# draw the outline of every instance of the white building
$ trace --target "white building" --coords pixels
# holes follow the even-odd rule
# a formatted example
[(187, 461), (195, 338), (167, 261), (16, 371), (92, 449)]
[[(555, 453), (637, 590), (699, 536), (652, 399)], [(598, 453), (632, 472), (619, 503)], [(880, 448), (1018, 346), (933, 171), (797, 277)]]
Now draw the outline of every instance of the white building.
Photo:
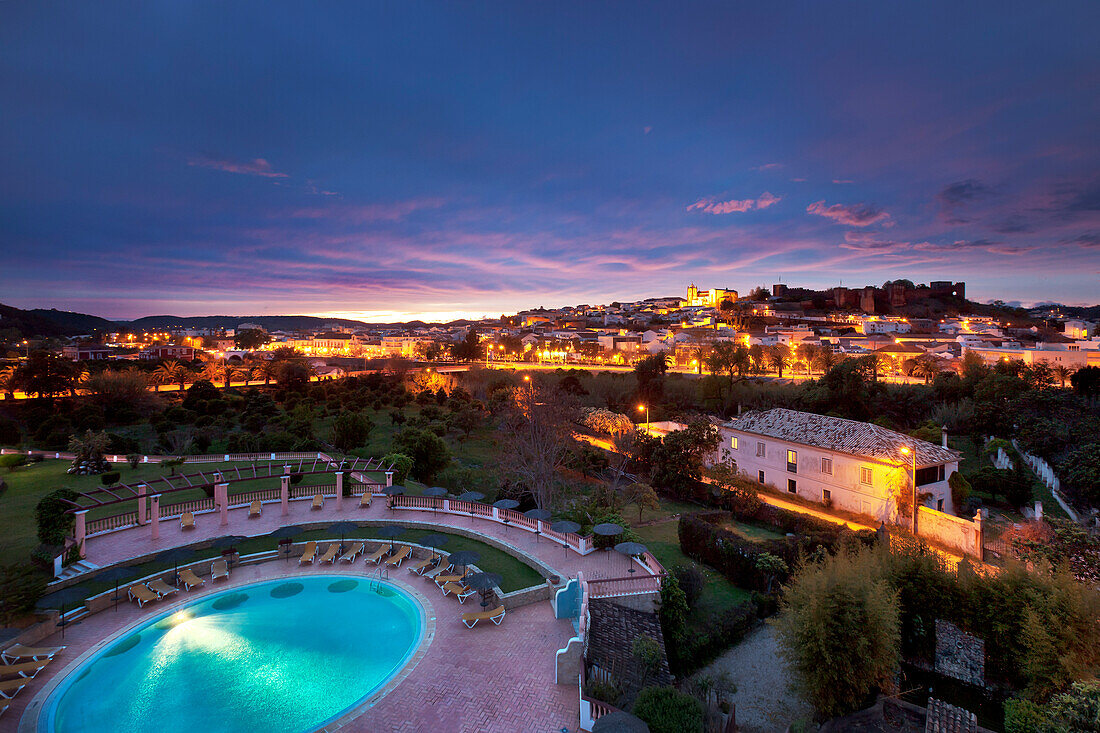
[(778, 408), (762, 412), (753, 411), (718, 427), (722, 438), (714, 460), (720, 462), (733, 461), (740, 473), (752, 479), (804, 498), (873, 517), (884, 522), (897, 522), (896, 498), (911, 492), (914, 449), (916, 457), (916, 482), (920, 492), (928, 495), (923, 505), (953, 514), (951, 494), (947, 480), (958, 468), (960, 453), (943, 446), (933, 444), (869, 423)]

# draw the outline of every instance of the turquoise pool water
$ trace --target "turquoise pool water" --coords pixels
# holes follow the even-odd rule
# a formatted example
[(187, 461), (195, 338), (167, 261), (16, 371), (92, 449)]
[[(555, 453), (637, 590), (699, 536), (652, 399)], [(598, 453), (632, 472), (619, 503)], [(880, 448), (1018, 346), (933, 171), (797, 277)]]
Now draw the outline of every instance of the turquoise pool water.
[(364, 699), (399, 671), (421, 640), (423, 625), (419, 604), (394, 586), (371, 584), (363, 577), (319, 575), (265, 582), (234, 588), (155, 619), (118, 638), (72, 673), (55, 689), (44, 707), (39, 726), (40, 733), (69, 733), (94, 731), (176, 733), (295, 733), (314, 730)]

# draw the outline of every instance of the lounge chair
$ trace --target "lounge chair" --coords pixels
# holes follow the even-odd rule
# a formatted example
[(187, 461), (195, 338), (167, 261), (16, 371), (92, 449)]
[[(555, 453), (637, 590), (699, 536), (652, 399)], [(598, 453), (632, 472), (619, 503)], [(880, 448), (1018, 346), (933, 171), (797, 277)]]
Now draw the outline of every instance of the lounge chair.
[(401, 562), (411, 554), (411, 548), (407, 546), (402, 546), (397, 552), (385, 561), (385, 564), (396, 568), (400, 566)]
[(450, 582), (442, 586), (443, 594), (447, 595), (454, 592), (460, 603), (464, 603), (465, 599), (477, 592), (460, 582)]
[(188, 529), (195, 529), (195, 521), (193, 512), (188, 511), (181, 514), (180, 525), (181, 530)]
[(373, 495), (370, 490), (365, 490), (360, 499), (359, 506), (361, 508), (368, 508), (371, 506)]
[(221, 558), (213, 561), (211, 565), (211, 578), (212, 582), (220, 578), (224, 578), (228, 579), (229, 575), (227, 559)]
[(357, 542), (352, 545), (340, 556), (339, 560), (343, 562), (353, 562), (360, 553), (362, 553), (365, 545), (363, 542)]
[(262, 515), (262, 502), (259, 500), (253, 500), (250, 505), (248, 517), (249, 519), (259, 517)]
[(311, 510), (319, 510), (323, 509), (324, 497), (320, 492), (314, 495), (312, 502)]
[(156, 578), (146, 584), (148, 588), (162, 598), (178, 592), (178, 588), (168, 585), (162, 578)]
[(443, 559), (442, 555), (433, 554), (429, 557), (418, 562), (412, 564), (407, 568), (411, 573), (421, 574), (430, 569)]
[(137, 602), (140, 609), (147, 603), (159, 600), (161, 596), (142, 584), (137, 583), (128, 587), (128, 597), (132, 600)]
[(28, 660), (51, 659), (66, 648), (65, 646), (49, 647), (30, 647), (19, 644), (18, 643), (0, 653), (0, 660), (9, 664), (19, 660)]
[(0, 677), (9, 677), (16, 676), (27, 679), (32, 679), (43, 669), (49, 664), (49, 660), (41, 660), (39, 661), (32, 661), (11, 665), (4, 665), (0, 666)]
[(302, 556), (300, 557), (299, 564), (312, 564), (316, 557), (318, 545), (316, 541), (308, 541), (304, 547)]
[(0, 681), (0, 697), (11, 700), (30, 682), (25, 678), (19, 677), (11, 680)]
[(462, 580), (464, 576), (453, 572), (438, 575), (432, 578), (432, 579), (441, 590), (445, 584), (454, 582), (458, 582)]
[(3, 704), (0, 708), (0, 716), (1, 716), (6, 712), (9, 707), (9, 704)]
[(433, 580), (439, 576), (444, 574), (448, 574), (455, 568), (446, 557), (435, 568), (422, 572), (421, 575), (429, 580)]
[(461, 619), (467, 628), (473, 628), (481, 620), (491, 620), (494, 625), (499, 625), (507, 613), (503, 605), (491, 610), (479, 612), (463, 613)]
[(185, 568), (179, 571), (179, 580), (183, 583), (186, 590), (189, 591), (193, 588), (200, 587), (206, 582), (196, 575), (191, 568)]
[(318, 561), (320, 564), (327, 563), (333, 563), (336, 558), (339, 554), (339, 543), (330, 543), (325, 553), (320, 557)]
[(391, 546), (384, 544), (373, 553), (366, 557), (366, 562), (378, 564), (388, 553)]

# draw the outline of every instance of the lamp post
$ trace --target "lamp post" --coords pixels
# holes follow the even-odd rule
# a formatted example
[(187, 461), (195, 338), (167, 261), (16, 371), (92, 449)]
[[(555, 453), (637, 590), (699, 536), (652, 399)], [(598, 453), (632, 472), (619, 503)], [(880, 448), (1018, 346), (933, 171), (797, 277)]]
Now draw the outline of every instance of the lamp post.
[(911, 530), (915, 536), (917, 531), (918, 497), (916, 478), (916, 450), (907, 446), (902, 446), (900, 450), (902, 454), (911, 457), (912, 484), (912, 511)]
[(638, 411), (640, 412), (644, 410), (646, 415), (646, 431), (648, 435), (650, 425), (649, 414), (649, 409), (648, 405), (642, 404), (638, 404)]

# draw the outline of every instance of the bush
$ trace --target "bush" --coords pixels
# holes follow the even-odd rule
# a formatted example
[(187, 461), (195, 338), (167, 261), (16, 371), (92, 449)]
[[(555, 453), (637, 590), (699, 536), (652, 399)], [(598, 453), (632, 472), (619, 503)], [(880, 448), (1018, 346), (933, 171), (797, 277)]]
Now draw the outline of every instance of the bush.
[(382, 458), (382, 465), (392, 465), (393, 475), (393, 482), (396, 484), (404, 484), (413, 467), (413, 459), (402, 453), (390, 453)]
[(38, 502), (35, 509), (35, 514), (37, 525), (37, 535), (42, 544), (60, 546), (72, 532), (75, 519), (73, 514), (65, 513), (73, 506), (64, 500), (75, 501), (79, 494), (74, 490), (67, 488), (62, 488), (49, 493)]
[(9, 472), (14, 472), (17, 467), (24, 465), (25, 461), (25, 457), (21, 454), (6, 454), (4, 455), (0, 455), (0, 467), (7, 468)]
[(431, 481), (435, 474), (450, 462), (450, 455), (446, 443), (438, 436), (428, 431), (411, 428), (406, 428), (393, 440), (393, 448), (398, 452), (409, 456), (413, 461), (413, 475), (418, 479), (425, 482)]
[(961, 508), (969, 498), (972, 490), (972, 488), (970, 484), (960, 471), (955, 471), (949, 477), (948, 482), (952, 497), (953, 503), (957, 510)]
[(0, 567), (0, 606), (0, 617), (6, 626), (16, 617), (34, 610), (36, 602), (44, 595), (46, 584), (46, 577), (31, 565), (26, 563), (16, 563)]
[(142, 460), (142, 455), (135, 453), (131, 453), (126, 456), (127, 461), (131, 469), (136, 469)]
[(104, 487), (109, 487), (117, 483), (120, 479), (120, 473), (116, 471), (108, 472), (101, 475), (100, 479)]
[(702, 573), (698, 568), (687, 566), (676, 566), (672, 571), (680, 587), (683, 591), (689, 608), (694, 608), (704, 589), (705, 585), (705, 579)]
[(647, 723), (651, 733), (703, 733), (704, 711), (702, 703), (694, 697), (680, 692), (670, 687), (649, 687), (642, 690), (637, 697), (632, 711), (635, 716)]

